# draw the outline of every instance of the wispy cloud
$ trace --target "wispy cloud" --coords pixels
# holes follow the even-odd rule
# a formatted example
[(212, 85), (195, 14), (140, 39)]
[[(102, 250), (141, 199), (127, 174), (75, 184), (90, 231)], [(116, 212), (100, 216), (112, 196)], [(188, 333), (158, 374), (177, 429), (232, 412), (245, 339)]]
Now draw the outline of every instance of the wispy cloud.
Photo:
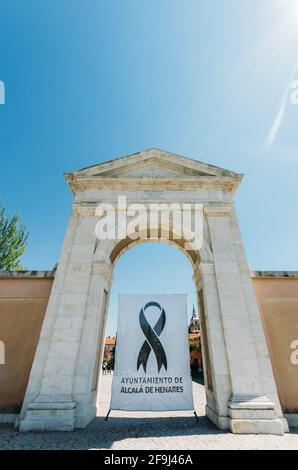
[(293, 81), (298, 70), (298, 60), (294, 68), (292, 74), (291, 72), (290, 78), (284, 90), (280, 106), (278, 111), (274, 119), (266, 140), (266, 144), (267, 150), (271, 148), (275, 140), (283, 122), (287, 108), (289, 100), (289, 94), (291, 87)]

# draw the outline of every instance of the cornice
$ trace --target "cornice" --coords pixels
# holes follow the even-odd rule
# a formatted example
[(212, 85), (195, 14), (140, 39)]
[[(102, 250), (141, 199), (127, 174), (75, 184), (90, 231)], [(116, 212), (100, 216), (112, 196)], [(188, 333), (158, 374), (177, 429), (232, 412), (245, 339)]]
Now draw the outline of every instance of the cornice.
[(115, 178), (111, 177), (94, 176), (90, 177), (82, 176), (76, 176), (72, 174), (67, 174), (66, 177), (69, 186), (74, 194), (80, 191), (91, 189), (118, 189), (122, 190), (137, 189), (195, 189), (223, 189), (233, 195), (237, 189), (242, 178), (241, 176), (230, 177), (226, 176), (216, 177), (218, 176), (208, 176), (193, 178), (176, 177), (172, 178), (146, 177), (119, 177)]

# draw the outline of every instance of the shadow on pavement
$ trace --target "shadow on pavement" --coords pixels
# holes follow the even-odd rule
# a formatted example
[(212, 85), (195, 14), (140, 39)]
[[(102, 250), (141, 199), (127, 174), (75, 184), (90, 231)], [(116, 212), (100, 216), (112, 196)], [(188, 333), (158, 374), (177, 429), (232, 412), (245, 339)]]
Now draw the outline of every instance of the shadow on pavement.
[(9, 425), (1, 426), (0, 431), (0, 449), (30, 449), (34, 450), (43, 449), (47, 450), (56, 449), (71, 449), (75, 450), (94, 449), (111, 449), (113, 444), (126, 439), (147, 438), (157, 439), (183, 436), (184, 437), (198, 435), (208, 435), (225, 434), (225, 432), (218, 430), (205, 416), (199, 416), (197, 421), (194, 416), (150, 418), (118, 417), (110, 416), (107, 422), (104, 417), (97, 417), (90, 423), (86, 429), (78, 430), (71, 432), (44, 432), (32, 433), (34, 432), (20, 433)]

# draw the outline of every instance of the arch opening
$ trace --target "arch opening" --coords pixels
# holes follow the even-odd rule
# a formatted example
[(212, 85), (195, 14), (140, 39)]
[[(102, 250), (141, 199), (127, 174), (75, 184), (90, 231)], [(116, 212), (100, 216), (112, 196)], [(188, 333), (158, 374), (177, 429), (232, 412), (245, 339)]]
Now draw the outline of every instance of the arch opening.
[[(96, 394), (97, 415), (103, 417), (108, 412), (111, 393), (111, 387), (115, 354), (117, 327), (116, 315), (117, 309), (117, 293), (149, 294), (186, 293), (187, 298), (189, 357), (189, 364), (192, 374), (194, 406), (199, 416), (205, 416), (206, 396), (205, 384), (212, 391), (211, 376), (208, 346), (206, 346), (207, 336), (203, 302), (203, 296), (197, 290), (194, 280), (194, 273), (197, 269), (198, 257), (196, 252), (196, 258), (189, 257), (183, 248), (173, 240), (134, 240), (129, 239), (118, 243), (111, 252), (110, 259), (113, 265), (115, 275), (109, 296), (109, 306), (105, 312), (105, 333), (101, 344), (99, 377)], [(103, 364), (107, 364), (108, 370), (103, 368)], [(141, 265), (142, 269), (138, 271)], [(199, 328), (195, 327), (199, 324)]]

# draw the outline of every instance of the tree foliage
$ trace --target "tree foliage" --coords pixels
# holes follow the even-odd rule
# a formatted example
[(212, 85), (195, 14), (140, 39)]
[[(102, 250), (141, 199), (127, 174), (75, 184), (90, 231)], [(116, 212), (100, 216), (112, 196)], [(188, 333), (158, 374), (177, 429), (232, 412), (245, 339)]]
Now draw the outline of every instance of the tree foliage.
[(24, 269), (19, 262), (20, 258), (25, 251), (28, 234), (25, 227), (20, 223), (20, 219), (18, 215), (13, 215), (10, 220), (5, 214), (5, 210), (4, 206), (0, 205), (0, 271), (24, 270)]
[(196, 351), (200, 351), (200, 342), (199, 338), (197, 339), (195, 339), (189, 340), (189, 348), (190, 352)]

